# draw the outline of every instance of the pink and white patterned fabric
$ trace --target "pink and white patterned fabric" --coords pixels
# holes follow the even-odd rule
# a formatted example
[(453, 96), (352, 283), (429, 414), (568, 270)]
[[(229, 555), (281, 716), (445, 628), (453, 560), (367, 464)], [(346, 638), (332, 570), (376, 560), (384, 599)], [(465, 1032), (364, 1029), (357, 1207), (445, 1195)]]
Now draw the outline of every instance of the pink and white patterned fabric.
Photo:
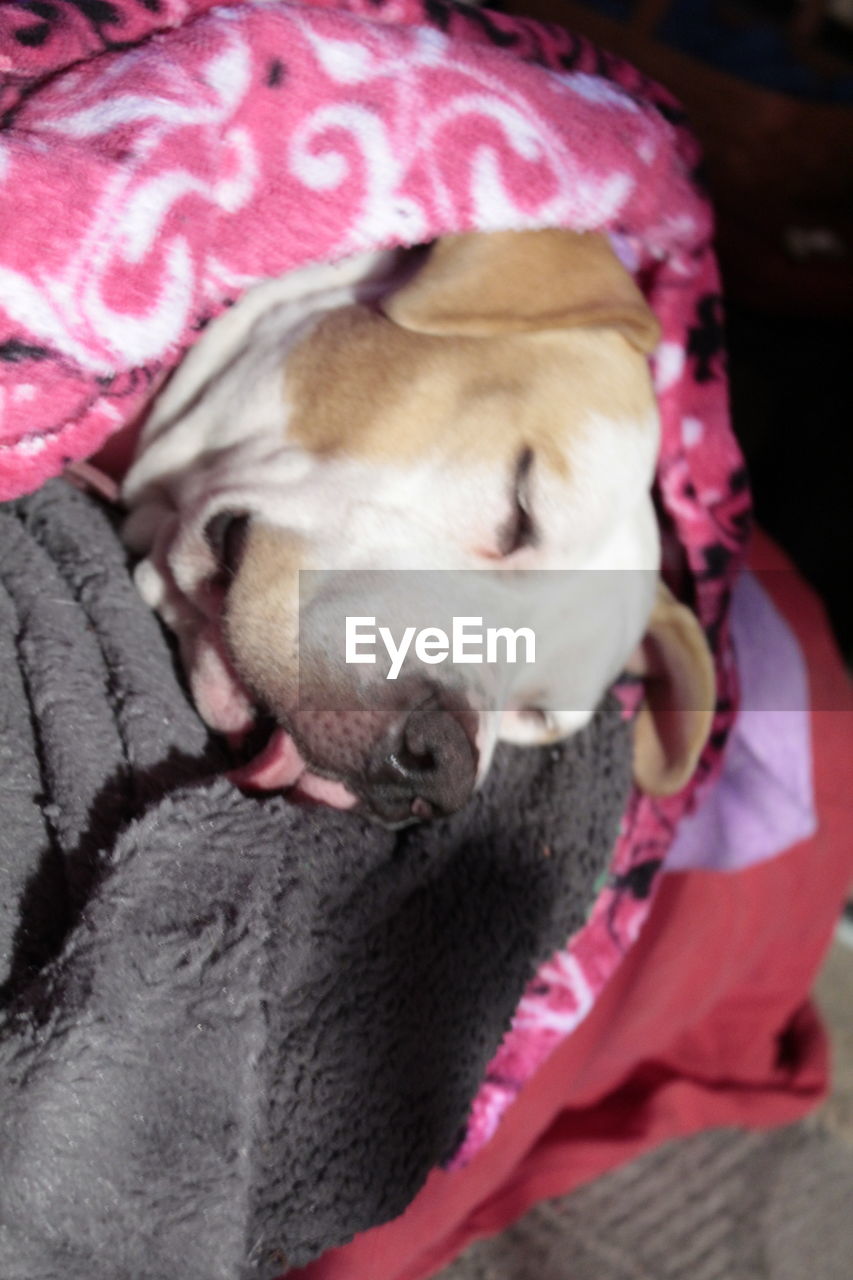
[(749, 497), (743, 465), (728, 422), (720, 298), (709, 207), (695, 176), (700, 156), (675, 101), (633, 69), (558, 28), (436, 0), (347, 0), (342, 4), (250, 0), (213, 6), (209, 0), (24, 0), (0, 8), (0, 499), (21, 495), (99, 448), (114, 431), (137, 418), (203, 326), (251, 284), (305, 263), (332, 260), (369, 248), (418, 243), (448, 232), (550, 226), (607, 230), (648, 296), (664, 328), (654, 367), (664, 429), (658, 481), (668, 577), (696, 609), (716, 655), (719, 696), (714, 731), (692, 784), (665, 802), (632, 796), (608, 877), (585, 927), (533, 980), (478, 1097), (457, 1162), (468, 1160), (486, 1141), (514, 1096), (558, 1042), (578, 1025), (643, 924), (658, 871), (680, 820), (716, 777), (736, 706), (736, 678), (728, 629), (729, 595), (747, 536)]

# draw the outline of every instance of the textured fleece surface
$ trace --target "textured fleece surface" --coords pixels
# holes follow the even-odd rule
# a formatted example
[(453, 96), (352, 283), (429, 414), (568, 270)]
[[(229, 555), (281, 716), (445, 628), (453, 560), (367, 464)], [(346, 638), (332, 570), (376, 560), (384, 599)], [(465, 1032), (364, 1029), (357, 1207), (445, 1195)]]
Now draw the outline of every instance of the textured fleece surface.
[(293, 808), (277, 796), (243, 797), (221, 774), (227, 762), (184, 696), (167, 642), (133, 588), (114, 529), (92, 500), (59, 481), (0, 509), (0, 992), (0, 1274), (4, 1280), (217, 1280), (272, 1276), (403, 1210), (433, 1165), (452, 1156), (477, 1087), (535, 967), (580, 926), (614, 842), (629, 788), (629, 731), (609, 699), (588, 731), (550, 751), (501, 750), (484, 789), (459, 816), (394, 835), (337, 812)]

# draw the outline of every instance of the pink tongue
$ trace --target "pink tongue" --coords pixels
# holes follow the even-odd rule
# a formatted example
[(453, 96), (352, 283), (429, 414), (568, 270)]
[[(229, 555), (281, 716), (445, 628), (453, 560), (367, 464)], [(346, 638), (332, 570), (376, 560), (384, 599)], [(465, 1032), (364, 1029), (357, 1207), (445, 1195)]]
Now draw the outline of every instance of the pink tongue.
[(272, 735), (266, 747), (252, 760), (229, 775), (235, 785), (256, 790), (271, 790), (291, 787), (306, 770), (306, 766), (290, 736), (283, 729), (277, 729)]
[(335, 809), (344, 810), (350, 809), (357, 805), (359, 799), (349, 791), (343, 783), (337, 781), (324, 778), (306, 771), (299, 780), (296, 787), (296, 794), (301, 797), (306, 797)]
[(229, 774), (230, 779), (238, 786), (252, 790), (276, 790), (294, 788), (296, 797), (304, 797), (337, 809), (350, 809), (358, 803), (357, 798), (340, 782), (323, 778), (310, 772), (291, 737), (282, 729), (277, 729), (265, 748), (250, 762)]

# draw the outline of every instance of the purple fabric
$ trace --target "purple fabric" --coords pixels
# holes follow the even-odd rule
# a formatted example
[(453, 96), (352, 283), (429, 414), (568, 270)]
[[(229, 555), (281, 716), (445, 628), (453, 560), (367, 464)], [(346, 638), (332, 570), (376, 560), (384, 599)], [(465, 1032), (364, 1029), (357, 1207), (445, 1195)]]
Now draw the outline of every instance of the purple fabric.
[(683, 819), (664, 863), (669, 871), (703, 868), (718, 871), (737, 871), (766, 860), (813, 834), (816, 824), (812, 779), (808, 684), (805, 666), (797, 641), (755, 576), (747, 572), (740, 577), (734, 589), (731, 621), (734, 646), (741, 682), (741, 708), (727, 746), (722, 775), (692, 813)]

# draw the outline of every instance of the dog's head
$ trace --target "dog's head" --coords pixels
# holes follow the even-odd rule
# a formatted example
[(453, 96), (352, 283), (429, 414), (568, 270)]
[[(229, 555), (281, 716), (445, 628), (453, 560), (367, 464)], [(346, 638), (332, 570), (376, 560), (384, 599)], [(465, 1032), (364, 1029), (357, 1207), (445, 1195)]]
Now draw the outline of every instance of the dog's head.
[[(260, 708), (280, 726), (265, 754), (242, 778), (257, 785), (288, 786), (339, 805), (356, 803), (387, 824), (453, 811), (487, 770), (496, 739), (541, 742), (564, 736), (588, 721), (601, 695), (666, 610), (654, 601), (660, 548), (650, 493), (658, 444), (658, 419), (647, 363), (659, 329), (642, 296), (603, 236), (544, 231), (452, 237), (436, 244), (407, 280), (386, 281), (362, 300), (354, 289), (256, 307), (242, 326), (229, 314), (230, 342), (205, 334), (209, 368), (147, 434), (126, 488), (131, 507), (130, 541), (149, 555), (138, 573), (143, 592), (178, 632), (196, 701), (206, 720), (223, 731), (242, 732)], [(349, 664), (329, 633), (331, 616), (400, 611), (379, 580), (368, 611), (358, 596), (366, 577), (382, 570), (476, 571), (483, 592), (521, 623), (540, 624), (535, 671), (501, 669), (495, 687), (485, 688), (481, 669), (408, 662), (392, 683), (381, 665)], [(694, 762), (706, 718), (672, 732), (673, 698), (662, 718), (651, 711), (643, 722), (657, 747), (643, 750), (646, 786), (675, 786)], [(706, 703), (709, 664), (687, 612), (675, 628), (669, 603), (668, 644), (655, 649), (657, 667), (674, 673), (678, 702), (695, 708), (699, 685)], [(469, 575), (428, 578), (441, 616), (479, 614)], [(562, 570), (548, 590), (546, 578), (520, 570)]]

